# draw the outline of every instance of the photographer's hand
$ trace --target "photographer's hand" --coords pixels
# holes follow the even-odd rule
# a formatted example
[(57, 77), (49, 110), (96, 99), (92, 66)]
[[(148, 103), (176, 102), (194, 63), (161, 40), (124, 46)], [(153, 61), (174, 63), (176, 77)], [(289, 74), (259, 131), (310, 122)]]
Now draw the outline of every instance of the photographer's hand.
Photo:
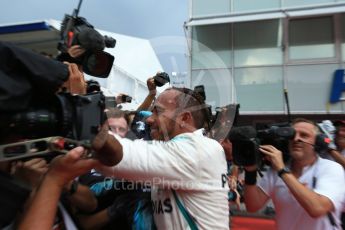
[(86, 50), (79, 45), (74, 45), (70, 47), (67, 52), (68, 52), (68, 53), (71, 57), (76, 58), (80, 56), (85, 53)]
[(61, 155), (54, 158), (50, 165), (49, 169), (45, 177), (51, 178), (53, 180), (63, 188), (64, 185), (78, 176), (83, 174), (87, 172), (99, 164), (98, 160), (91, 158), (84, 158), (84, 153), (85, 149), (82, 147), (76, 147), (70, 151), (65, 155)]
[(116, 99), (116, 103), (117, 105), (119, 104), (129, 102), (125, 100), (127, 99), (125, 98), (131, 97), (126, 94), (120, 93), (121, 94), (117, 95), (115, 99)]
[(149, 92), (149, 93), (141, 104), (137, 109), (138, 111), (143, 110), (149, 110), (150, 107), (155, 98), (157, 92), (156, 88), (156, 84), (154, 83), (154, 79), (155, 78), (151, 77), (147, 79), (147, 85)]
[(27, 183), (33, 188), (35, 188), (39, 183), (43, 175), (47, 172), (48, 168), (48, 165), (46, 161), (42, 158), (35, 158), (24, 162), (20, 161), (14, 162), (12, 164), (11, 170), (11, 174), (15, 177)]
[(278, 171), (284, 168), (285, 166), (282, 155), (282, 152), (271, 145), (260, 145), (259, 150), (265, 155), (265, 159), (267, 159), (271, 163), (274, 170)]
[(50, 229), (53, 225), (56, 214), (58, 203), (61, 193), (65, 184), (76, 177), (85, 173), (95, 167), (98, 163), (97, 159), (83, 158), (84, 151), (84, 147), (77, 147), (68, 152), (66, 155), (61, 155), (54, 158), (50, 165), (49, 169), (33, 196), (31, 201), (28, 205), (27, 210), (22, 213), (24, 213), (16, 229), (21, 230)]
[(152, 77), (150, 78), (148, 78), (147, 81), (147, 85), (149, 92), (150, 95), (156, 95), (156, 84), (154, 82), (154, 78)]
[(118, 105), (122, 103), (123, 103), (122, 98), (122, 96), (125, 94), (120, 93), (120, 94), (116, 96), (116, 104)]
[(68, 80), (64, 83), (62, 87), (64, 87), (72, 94), (77, 94), (82, 95), (86, 94), (87, 85), (83, 74), (78, 68), (77, 64), (65, 62), (64, 63), (68, 65), (69, 75), (69, 76)]

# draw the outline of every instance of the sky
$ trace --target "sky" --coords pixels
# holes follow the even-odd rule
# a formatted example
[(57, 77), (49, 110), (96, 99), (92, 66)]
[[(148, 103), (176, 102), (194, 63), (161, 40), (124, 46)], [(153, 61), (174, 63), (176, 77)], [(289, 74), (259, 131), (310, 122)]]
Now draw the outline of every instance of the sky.
[[(83, 0), (79, 13), (79, 16), (86, 18), (95, 28), (112, 32), (146, 39), (150, 40), (153, 47), (165, 71), (169, 73), (173, 72), (185, 72), (187, 67), (187, 48), (184, 28), (183, 24), (188, 18), (188, 4), (189, 0)], [(1, 0), (0, 15), (0, 24), (4, 24), (47, 19), (51, 19), (62, 20), (65, 14), (72, 14), (73, 10), (78, 6), (79, 0)]]

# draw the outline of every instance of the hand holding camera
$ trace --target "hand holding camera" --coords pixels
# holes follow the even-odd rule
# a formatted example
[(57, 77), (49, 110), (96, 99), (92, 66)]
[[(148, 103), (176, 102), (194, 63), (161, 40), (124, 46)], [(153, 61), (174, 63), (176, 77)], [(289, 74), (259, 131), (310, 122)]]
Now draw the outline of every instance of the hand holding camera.
[(268, 160), (271, 164), (272, 168), (277, 171), (281, 169), (285, 166), (283, 161), (282, 152), (273, 146), (271, 145), (260, 145), (259, 149), (261, 153), (263, 153), (266, 160)]
[(79, 45), (74, 45), (70, 47), (70, 49), (69, 47), (67, 51), (70, 56), (74, 58), (76, 58), (82, 55), (87, 51)]
[(120, 95), (116, 96), (116, 104), (127, 103), (131, 103), (132, 101), (132, 97), (128, 95), (124, 94), (118, 94)]
[(151, 95), (155, 96), (157, 92), (156, 87), (156, 86), (155, 82), (154, 77), (150, 77), (152, 78), (147, 79), (147, 87), (149, 91), (149, 95)]
[(68, 80), (64, 83), (62, 87), (72, 94), (74, 94), (83, 95), (87, 93), (87, 86), (83, 73), (79, 70), (77, 65), (73, 63), (63, 62), (68, 65), (69, 72), (70, 74)]
[(157, 74), (153, 77), (154, 81), (154, 84), (159, 87), (161, 87), (167, 83), (170, 83), (170, 79), (169, 75), (165, 72), (157, 72)]
[(167, 83), (170, 83), (170, 79), (169, 75), (165, 72), (157, 72), (155, 76), (152, 77), (147, 80), (147, 84), (148, 90), (151, 92), (148, 94), (152, 95), (156, 95), (156, 87), (161, 87)]

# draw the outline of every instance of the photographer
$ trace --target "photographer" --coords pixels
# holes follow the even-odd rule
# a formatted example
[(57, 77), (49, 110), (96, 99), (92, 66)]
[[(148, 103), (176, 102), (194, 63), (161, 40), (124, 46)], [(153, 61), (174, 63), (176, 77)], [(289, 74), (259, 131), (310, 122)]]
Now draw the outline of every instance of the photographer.
[[(43, 56), (7, 43), (0, 42), (0, 74), (2, 82), (0, 86), (0, 110), (4, 119), (1, 120), (1, 144), (17, 142), (44, 135), (43, 126), (34, 126), (40, 123), (32, 116), (29, 124), (22, 123), (18, 120), (12, 120), (17, 112), (29, 113), (27, 109), (35, 110), (34, 105), (40, 104), (49, 106), (56, 96), (56, 92), (63, 87), (73, 94), (82, 94), (86, 88), (83, 77), (75, 64), (63, 63), (43, 57)], [(55, 216), (56, 204), (61, 192), (65, 190), (71, 192), (73, 178), (90, 169), (88, 164), (92, 162), (92, 168), (99, 161), (90, 159), (84, 159), (82, 147), (69, 152), (66, 156), (60, 157), (52, 162), (63, 162), (62, 166), (58, 163), (53, 163), (46, 174), (47, 166), (45, 159), (33, 158), (34, 154), (24, 162), (12, 162), (6, 159), (5, 149), (2, 150), (0, 166), (2, 187), (1, 192), (6, 195), (1, 198), (1, 209), (2, 217), (0, 223), (1, 227), (10, 223), (16, 214), (20, 213), (20, 209), (26, 200), (28, 208), (24, 213), (24, 218), (20, 225), (22, 229), (38, 229), (26, 224), (34, 220), (36, 224), (41, 225), (40, 221), (35, 221), (43, 211), (43, 217), (47, 215), (47, 221), (42, 222), (42, 226), (49, 225)], [(85, 190), (80, 186), (74, 189), (74, 194), (68, 197), (72, 202), (80, 204), (80, 208), (91, 208), (84, 200), (93, 201), (87, 197), (83, 197)], [(40, 147), (32, 144), (30, 150), (24, 151), (14, 147), (14, 156), (27, 158), (27, 154), (38, 152)], [(49, 128), (52, 132), (57, 131), (54, 123)], [(16, 178), (12, 178), (9, 170), (12, 163), (12, 172)], [(23, 181), (28, 183), (31, 187), (21, 186)], [(46, 204), (37, 211), (37, 205)], [(10, 203), (6, 200), (9, 196), (13, 199)], [(52, 185), (54, 188), (46, 188), (47, 184)], [(32, 202), (28, 199), (28, 194), (33, 198)], [(52, 200), (46, 200), (51, 195)], [(19, 127), (11, 129), (14, 125)], [(49, 209), (46, 213), (45, 208)], [(65, 180), (68, 177), (70, 181)]]
[(35, 100), (47, 100), (53, 96), (61, 86), (69, 77), (68, 65), (46, 58), (39, 54), (17, 47), (10, 43), (0, 42), (0, 75), (1, 79), (0, 90), (0, 111), (9, 112), (27, 109), (30, 103)]
[(271, 145), (260, 145), (260, 150), (272, 166), (256, 186), (257, 170), (257, 165), (245, 166), (245, 182), (244, 201), (248, 211), (254, 212), (262, 208), (269, 198), (272, 198), (276, 212), (276, 221), (278, 229), (311, 229), (315, 230), (320, 229), (340, 229), (340, 222), (339, 220), (340, 208), (345, 196), (345, 177), (343, 168), (337, 163), (318, 157), (316, 150), (316, 141), (318, 133), (318, 126), (311, 121), (304, 119), (297, 119), (293, 121), (292, 125), (296, 133), (294, 138), (289, 141), (289, 148), (291, 160), (287, 166), (283, 161), (282, 152)]
[(109, 137), (106, 138), (112, 141), (114, 147), (110, 148), (105, 145), (98, 147), (101, 153), (103, 148), (110, 154), (119, 154), (124, 156), (117, 167), (104, 167), (100, 170), (107, 175), (146, 183), (150, 182), (152, 186), (151, 194), (155, 223), (158, 229), (169, 229), (173, 227), (177, 229), (228, 229), (229, 225), (227, 197), (228, 187), (226, 177), (226, 163), (224, 151), (219, 143), (203, 135), (200, 128), (204, 125), (206, 117), (204, 111), (206, 107), (202, 98), (192, 90), (181, 88), (170, 88), (161, 93), (154, 103), (152, 116), (147, 118), (147, 122), (150, 126), (153, 141), (133, 140)]

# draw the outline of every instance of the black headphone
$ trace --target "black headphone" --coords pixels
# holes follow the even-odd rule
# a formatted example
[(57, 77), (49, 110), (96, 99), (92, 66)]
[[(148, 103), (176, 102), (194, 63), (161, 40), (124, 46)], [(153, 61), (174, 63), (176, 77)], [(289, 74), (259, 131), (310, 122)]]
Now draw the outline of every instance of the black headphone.
[(329, 147), (328, 147), (331, 141), (329, 137), (325, 134), (322, 133), (318, 134), (316, 136), (314, 148), (316, 152), (320, 153), (328, 150)]

